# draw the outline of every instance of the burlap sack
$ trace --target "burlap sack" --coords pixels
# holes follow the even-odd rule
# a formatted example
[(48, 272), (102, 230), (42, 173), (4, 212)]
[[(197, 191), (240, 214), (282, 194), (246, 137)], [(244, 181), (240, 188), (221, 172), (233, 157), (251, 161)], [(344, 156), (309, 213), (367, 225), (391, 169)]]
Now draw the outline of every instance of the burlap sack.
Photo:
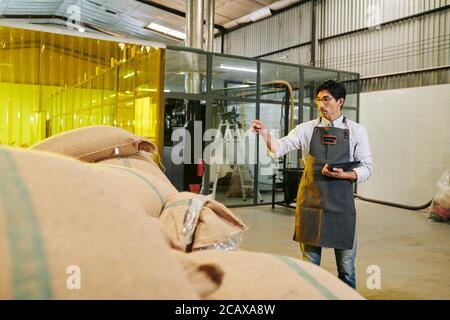
[(136, 154), (140, 150), (144, 150), (148, 152), (154, 152), (156, 149), (155, 145), (146, 138), (139, 137), (126, 130), (111, 126), (90, 126), (72, 130), (55, 135), (41, 141), (29, 148), (33, 149), (52, 152), (72, 157), (87, 162), (93, 162), (115, 156), (124, 156)]
[(114, 184), (116, 188), (120, 190), (130, 201), (138, 201), (143, 207), (148, 215), (155, 218), (159, 217), (162, 211), (163, 206), (170, 196), (177, 194), (178, 192), (174, 186), (148, 173), (131, 168), (101, 163), (97, 163), (95, 164), (90, 164), (90, 166), (99, 172), (103, 176), (107, 177), (109, 182)]
[(160, 179), (167, 184), (173, 185), (167, 177), (158, 166), (151, 158), (151, 154), (144, 151), (139, 151), (136, 155), (116, 157), (105, 159), (99, 161), (96, 163), (117, 165), (131, 168), (145, 172), (151, 175)]
[[(198, 224), (195, 230), (192, 249), (195, 250), (219, 243), (227, 241), (249, 228), (231, 212), (232, 211), (222, 204), (210, 198), (201, 211)], [(202, 197), (202, 195), (186, 192), (182, 192), (170, 196), (164, 205), (162, 212), (159, 218), (170, 234), (180, 243), (180, 247), (185, 251), (188, 245), (183, 238), (183, 222), (185, 218), (186, 210), (188, 209), (191, 199)]]
[[(198, 295), (180, 264), (171, 252), (168, 239), (164, 235), (159, 222), (153, 218), (149, 218), (141, 204), (117, 187), (117, 177), (113, 177), (113, 171), (103, 174), (91, 166), (69, 158), (40, 152), (0, 147), (0, 299), (198, 299)], [(204, 276), (202, 281), (214, 278)]]
[(223, 269), (216, 263), (212, 261), (204, 262), (191, 256), (190, 254), (177, 250), (170, 251), (174, 254), (178, 261), (182, 266), (194, 289), (202, 298), (206, 298), (218, 289), (223, 281), (224, 273)]
[(325, 270), (311, 263), (288, 257), (262, 253), (242, 251), (201, 250), (187, 254), (188, 258), (181, 255), (177, 255), (180, 260), (187, 270), (191, 269), (192, 260), (203, 263), (216, 263), (224, 270), (224, 277), (219, 288), (205, 298), (212, 300), (265, 300), (270, 299), (277, 300), (346, 299), (364, 299), (361, 295), (336, 277)]

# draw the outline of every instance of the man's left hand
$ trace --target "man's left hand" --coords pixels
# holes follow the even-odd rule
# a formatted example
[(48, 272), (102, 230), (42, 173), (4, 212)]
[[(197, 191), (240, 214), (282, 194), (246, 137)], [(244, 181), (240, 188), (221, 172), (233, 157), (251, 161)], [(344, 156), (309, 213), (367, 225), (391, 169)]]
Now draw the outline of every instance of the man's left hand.
[(357, 179), (356, 174), (354, 171), (344, 172), (343, 169), (339, 168), (333, 168), (333, 172), (328, 169), (328, 164), (325, 164), (323, 168), (322, 169), (322, 174), (328, 177), (339, 179), (346, 179), (354, 181)]

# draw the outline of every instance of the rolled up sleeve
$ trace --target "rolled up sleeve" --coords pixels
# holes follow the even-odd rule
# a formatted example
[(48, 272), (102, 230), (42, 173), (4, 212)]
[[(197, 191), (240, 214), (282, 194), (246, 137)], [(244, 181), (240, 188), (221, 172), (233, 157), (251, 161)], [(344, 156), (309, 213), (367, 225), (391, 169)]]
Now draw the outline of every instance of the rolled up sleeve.
[(288, 135), (280, 139), (276, 139), (278, 143), (278, 148), (277, 152), (270, 152), (272, 158), (278, 158), (293, 150), (296, 150), (301, 148), (302, 144), (302, 129), (301, 125), (297, 125), (295, 128), (290, 131)]
[(357, 175), (357, 183), (361, 183), (368, 180), (372, 173), (372, 158), (370, 146), (368, 137), (366, 129), (364, 127), (360, 127), (356, 136), (357, 140), (355, 146), (354, 153), (354, 157), (353, 155), (355, 161), (361, 161), (361, 163), (358, 167), (353, 169)]

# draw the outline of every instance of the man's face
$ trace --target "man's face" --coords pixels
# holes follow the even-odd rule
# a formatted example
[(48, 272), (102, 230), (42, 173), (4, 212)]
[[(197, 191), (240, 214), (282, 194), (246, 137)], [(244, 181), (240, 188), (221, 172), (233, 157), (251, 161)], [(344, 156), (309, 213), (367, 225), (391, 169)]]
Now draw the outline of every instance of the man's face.
[(344, 102), (343, 97), (338, 100), (335, 99), (328, 90), (323, 90), (318, 93), (316, 100), (316, 104), (320, 112), (321, 116), (322, 116), (329, 120), (333, 120), (337, 118), (341, 113), (341, 106)]

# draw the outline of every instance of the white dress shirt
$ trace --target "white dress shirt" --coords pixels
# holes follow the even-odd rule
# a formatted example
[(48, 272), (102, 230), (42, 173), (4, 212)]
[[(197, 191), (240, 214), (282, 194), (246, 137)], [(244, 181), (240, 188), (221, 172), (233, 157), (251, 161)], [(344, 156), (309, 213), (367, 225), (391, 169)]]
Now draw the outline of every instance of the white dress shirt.
[[(358, 167), (353, 169), (357, 175), (357, 183), (366, 182), (372, 173), (372, 160), (370, 147), (366, 129), (361, 125), (347, 118), (345, 124), (343, 121), (343, 115), (342, 115), (333, 121), (332, 125), (337, 128), (349, 128), (349, 135), (350, 157), (349, 161), (361, 161), (361, 163)], [(309, 152), (310, 144), (315, 126), (324, 127), (329, 125), (330, 121), (322, 117), (322, 118), (319, 124), (319, 118), (297, 125), (294, 129), (290, 131), (288, 135), (280, 139), (277, 139), (279, 146), (277, 152), (272, 154), (273, 157), (280, 157), (293, 150), (302, 149), (302, 154), (304, 162)]]

